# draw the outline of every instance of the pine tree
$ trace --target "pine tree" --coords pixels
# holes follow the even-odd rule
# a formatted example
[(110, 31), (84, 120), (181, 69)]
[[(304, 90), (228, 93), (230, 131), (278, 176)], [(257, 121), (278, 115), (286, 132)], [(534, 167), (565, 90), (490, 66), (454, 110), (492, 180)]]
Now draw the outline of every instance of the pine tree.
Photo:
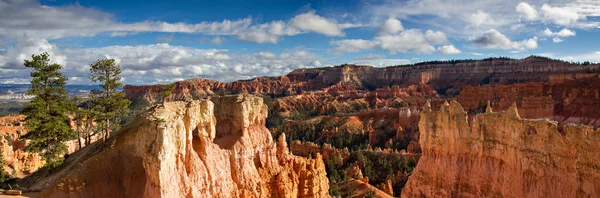
[(172, 84), (166, 84), (160, 85), (160, 90), (161, 90), (157, 95), (157, 97), (163, 102), (161, 103), (165, 103), (168, 97), (170, 97), (172, 93), (175, 89), (176, 88), (176, 84), (174, 83), (170, 83)]
[(30, 73), (32, 79), (31, 84), (27, 94), (35, 96), (25, 108), (20, 112), (26, 116), (24, 121), (26, 128), (29, 132), (21, 138), (32, 140), (25, 148), (25, 151), (41, 153), (42, 157), (46, 162), (47, 166), (52, 167), (59, 165), (63, 160), (61, 156), (67, 152), (67, 148), (64, 142), (74, 138), (74, 133), (68, 123), (68, 114), (70, 109), (73, 109), (74, 104), (70, 102), (63, 86), (67, 83), (67, 78), (62, 76), (62, 74), (59, 70), (63, 67), (59, 64), (50, 64), (49, 54), (45, 52), (39, 55), (32, 55), (32, 60), (25, 60), (24, 66), (34, 70)]
[(117, 122), (129, 111), (128, 107), (131, 102), (125, 98), (124, 93), (117, 91), (122, 85), (120, 74), (121, 73), (120, 66), (116, 64), (114, 59), (98, 59), (95, 63), (91, 64), (90, 69), (91, 72), (90, 77), (91, 82), (99, 82), (103, 90), (92, 90), (91, 95), (91, 99), (94, 105), (91, 109), (100, 129), (103, 133), (103, 139), (106, 140), (109, 136), (110, 131), (117, 130), (120, 126)]
[(5, 161), (4, 162), (3, 150), (1, 146), (0, 148), (0, 183), (2, 183), (8, 179), (8, 175), (6, 173), (4, 169), (4, 165)]

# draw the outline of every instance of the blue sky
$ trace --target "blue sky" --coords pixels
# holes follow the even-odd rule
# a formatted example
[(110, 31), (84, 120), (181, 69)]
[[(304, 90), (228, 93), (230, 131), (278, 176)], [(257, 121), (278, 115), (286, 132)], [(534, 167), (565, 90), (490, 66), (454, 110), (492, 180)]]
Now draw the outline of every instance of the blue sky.
[(0, 83), (29, 83), (29, 70), (22, 66), (24, 60), (43, 51), (50, 52), (52, 61), (65, 65), (64, 73), (72, 84), (88, 84), (89, 64), (100, 58), (113, 58), (122, 66), (124, 82), (128, 84), (146, 84), (165, 83), (196, 77), (227, 81), (264, 76), (284, 75), (296, 68), (329, 66), (350, 63), (371, 65), (379, 67), (431, 60), (481, 58), (503, 56), (521, 58), (531, 55), (540, 55), (567, 60), (600, 62), (600, 1), (588, 0), (565, 1), (547, 0), (517, 1), (495, 0), (475, 1), (413, 0), (399, 1), (377, 0), (327, 1), (208, 1), (198, 0), (176, 1), (112, 1), (100, 0), (60, 1), (0, 0)]

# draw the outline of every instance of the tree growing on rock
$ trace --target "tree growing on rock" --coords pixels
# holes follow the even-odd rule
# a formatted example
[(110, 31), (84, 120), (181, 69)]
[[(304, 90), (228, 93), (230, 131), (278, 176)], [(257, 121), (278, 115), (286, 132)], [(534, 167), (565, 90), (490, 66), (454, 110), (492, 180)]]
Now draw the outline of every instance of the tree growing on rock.
[(67, 153), (67, 147), (64, 142), (76, 137), (68, 122), (69, 118), (68, 115), (70, 110), (74, 109), (74, 104), (69, 101), (64, 86), (67, 82), (67, 78), (63, 76), (60, 71), (63, 67), (59, 64), (50, 64), (49, 54), (45, 52), (39, 55), (32, 55), (32, 60), (25, 60), (24, 66), (34, 70), (30, 73), (32, 79), (31, 84), (27, 94), (34, 96), (33, 100), (20, 112), (26, 116), (24, 121), (26, 129), (30, 132), (20, 138), (28, 139), (32, 141), (25, 147), (25, 151), (41, 153), (42, 157), (46, 161), (46, 165), (50, 167), (55, 167), (61, 164), (63, 160), (62, 155)]
[(168, 98), (169, 97), (170, 97), (172, 93), (175, 89), (176, 88), (176, 84), (174, 83), (170, 83), (172, 84), (166, 84), (160, 85), (160, 90), (161, 90), (157, 95), (158, 99), (159, 99), (163, 102), (161, 103), (165, 103)]
[(127, 99), (125, 97), (124, 93), (120, 92), (119, 89), (122, 85), (120, 74), (121, 74), (120, 66), (116, 64), (114, 59), (100, 59), (90, 65), (90, 80), (93, 82), (99, 82), (103, 90), (92, 90), (91, 95), (91, 100), (94, 105), (91, 109), (99, 128), (102, 133), (103, 140), (108, 139), (110, 131), (117, 130), (120, 126), (119, 121), (129, 111), (128, 107), (131, 102)]

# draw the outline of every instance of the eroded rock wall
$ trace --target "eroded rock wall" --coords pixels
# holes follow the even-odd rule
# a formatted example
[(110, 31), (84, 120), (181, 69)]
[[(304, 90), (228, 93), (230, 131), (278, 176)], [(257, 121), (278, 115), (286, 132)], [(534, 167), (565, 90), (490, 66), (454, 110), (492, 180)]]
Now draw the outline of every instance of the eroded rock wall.
[(292, 155), (289, 151), (283, 134), (278, 143), (273, 141), (269, 132), (264, 126), (267, 109), (261, 98), (249, 95), (239, 95), (203, 100), (166, 103), (161, 107), (157, 107), (141, 117), (133, 124), (125, 127), (107, 141), (93, 144), (76, 152), (67, 159), (67, 165), (51, 175), (33, 182), (28, 190), (43, 190), (39, 195), (43, 197), (329, 197), (328, 192), (329, 186), (322, 157), (318, 154), (313, 160)]
[(595, 130), (591, 127), (571, 124), (565, 126), (566, 136), (558, 132), (556, 122), (540, 119), (536, 120), (520, 119), (516, 106), (512, 106), (505, 112), (492, 113), (489, 107), (486, 113), (475, 115), (471, 121), (460, 104), (454, 101), (442, 105), (439, 111), (432, 111), (429, 105), (424, 106), (419, 123), (421, 147), (424, 153), (402, 192), (402, 197), (596, 197), (600, 196), (600, 151), (600, 130)]

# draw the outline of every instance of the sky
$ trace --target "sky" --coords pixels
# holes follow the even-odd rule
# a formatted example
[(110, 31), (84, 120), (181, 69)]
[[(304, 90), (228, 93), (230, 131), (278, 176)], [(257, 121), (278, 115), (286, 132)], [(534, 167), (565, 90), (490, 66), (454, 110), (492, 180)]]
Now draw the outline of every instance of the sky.
[(582, 61), (600, 62), (600, 0), (559, 1), (555, 0), (480, 0), (407, 0), (401, 1), (379, 0), (312, 1), (280, 0), (233, 1), (227, 0), (193, 0), (175, 1), (139, 0), (120, 1), (98, 0), (63, 1), (59, 0), (0, 0), (0, 84), (25, 84), (30, 82), (29, 69), (23, 66), (23, 62), (34, 54), (49, 52), (52, 62), (64, 65), (63, 73), (71, 84), (89, 84), (89, 65), (98, 59), (113, 58), (121, 67), (124, 84), (149, 84), (166, 83), (193, 78), (206, 78), (226, 82), (263, 76), (275, 76), (284, 75), (297, 68), (323, 67), (351, 63), (380, 67), (413, 63), (431, 60), (476, 59), (501, 56), (517, 58), (538, 55), (570, 61)]

